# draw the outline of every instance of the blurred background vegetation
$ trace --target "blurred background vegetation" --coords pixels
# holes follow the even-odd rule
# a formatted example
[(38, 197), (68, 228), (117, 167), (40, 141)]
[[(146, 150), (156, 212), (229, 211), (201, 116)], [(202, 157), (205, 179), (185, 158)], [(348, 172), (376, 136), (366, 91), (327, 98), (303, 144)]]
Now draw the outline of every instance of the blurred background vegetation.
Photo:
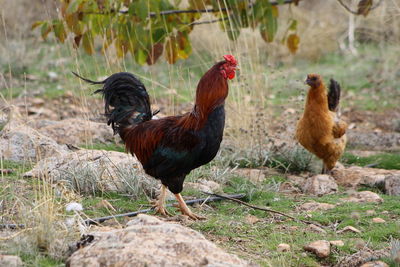
[[(213, 162), (192, 172), (187, 180), (193, 182), (205, 177), (229, 187), (227, 192), (245, 192), (252, 203), (289, 211), (299, 203), (275, 192), (284, 179), (282, 171), (290, 174), (312, 169), (312, 156), (294, 143), (293, 136), (294, 128), (303, 108), (306, 88), (303, 82), (308, 73), (320, 73), (325, 79), (334, 78), (342, 84), (341, 112), (350, 126), (349, 134), (364, 140), (359, 144), (367, 144), (366, 150), (379, 150), (362, 157), (352, 151), (357, 148), (350, 142), (343, 160), (346, 164), (371, 165), (381, 168), (398, 169), (400, 154), (391, 147), (384, 154), (376, 141), (386, 132), (400, 132), (400, 87), (400, 4), (398, 0), (372, 1), (375, 8), (366, 16), (351, 14), (337, 1), (303, 0), (297, 5), (282, 4), (278, 6), (277, 31), (272, 42), (265, 42), (258, 29), (244, 28), (234, 42), (218, 23), (196, 25), (190, 33), (191, 53), (187, 59), (177, 59), (176, 64), (168, 64), (164, 53), (156, 63), (150, 66), (146, 64), (140, 65), (130, 52), (120, 57), (113, 45), (102, 54), (103, 41), (99, 36), (93, 40), (93, 55), (88, 55), (83, 47), (75, 48), (72, 34), (61, 44), (51, 33), (44, 41), (41, 28), (31, 29), (34, 22), (61, 19), (59, 0), (0, 0), (0, 106), (15, 104), (28, 115), (32, 115), (29, 106), (40, 98), (43, 112), (38, 118), (55, 120), (76, 117), (92, 120), (103, 120), (103, 105), (100, 97), (92, 95), (96, 87), (84, 84), (71, 74), (75, 71), (90, 79), (100, 80), (115, 72), (129, 71), (141, 78), (150, 94), (155, 109), (161, 108), (161, 116), (185, 113), (191, 109), (197, 83), (205, 71), (226, 54), (233, 54), (239, 61), (240, 71), (235, 79), (230, 82), (230, 92), (227, 102), (227, 120), (224, 140), (221, 152)], [(34, 231), (38, 236), (54, 232), (51, 252), (42, 260), (49, 262), (48, 266), (61, 265), (65, 255), (58, 256), (64, 232), (58, 231), (53, 209), (64, 216), (63, 206), (58, 204), (48, 184), (42, 189), (47, 191), (33, 190), (37, 181), (19, 179), (31, 166), (7, 162), (3, 165), (18, 171), (4, 180), (0, 189), (14, 208), (14, 203), (23, 207), (19, 214), (26, 214), (25, 210), (35, 210), (34, 219), (49, 218), (46, 223), (39, 222), (41, 231)], [(194, 225), (194, 228), (208, 233), (214, 231), (223, 236), (233, 235), (231, 221), (244, 220), (244, 211), (233, 204), (221, 204), (207, 223)], [(103, 199), (118, 199), (114, 203), (119, 213), (141, 208), (148, 200), (132, 201), (130, 197), (107, 193), (102, 193), (95, 197), (82, 195), (82, 202), (90, 216), (110, 215), (109, 211), (94, 206)], [(268, 261), (264, 255), (264, 247), (275, 251), (275, 246), (282, 241), (304, 242), (303, 230), (286, 236), (273, 228), (275, 224), (263, 224), (250, 225), (264, 246), (260, 246), (261, 261)], [(259, 187), (241, 177), (233, 177), (229, 170), (233, 167), (259, 167), (266, 165), (281, 171)], [(393, 233), (399, 234), (395, 218), (390, 227), (377, 227), (369, 223), (363, 238), (384, 244)], [(351, 209), (375, 209), (372, 204), (353, 207), (349, 205), (331, 212), (328, 217), (321, 213), (315, 218), (332, 221), (344, 220), (350, 225), (353, 219), (348, 216)], [(300, 40), (296, 54), (287, 47), (288, 30), (295, 19), (297, 27), (291, 30)], [(124, 151), (121, 144), (97, 144), (89, 141), (85, 148)], [(399, 199), (386, 197), (379, 211), (396, 211)], [(33, 243), (22, 242), (18, 254), (28, 255)], [(360, 0), (341, 0), (352, 10), (356, 10)], [(40, 205), (41, 209), (33, 209), (32, 194), (46, 205)], [(321, 200), (334, 204), (338, 202), (339, 196), (330, 195)], [(285, 266), (288, 256), (278, 256), (279, 265), (274, 262), (270, 266)], [(214, 20), (215, 16), (203, 14), (198, 21)], [(275, 233), (273, 245), (265, 237), (265, 233)], [(185, 9), (191, 1), (180, 1), (179, 8)], [(361, 133), (378, 133), (378, 138), (371, 141), (370, 136)], [(39, 260), (26, 256), (32, 267)], [(316, 262), (307, 256), (305, 263), (312, 262)], [(346, 246), (344, 253), (353, 252)], [(10, 187), (11, 181), (19, 186)], [(311, 237), (319, 239), (319, 233)]]

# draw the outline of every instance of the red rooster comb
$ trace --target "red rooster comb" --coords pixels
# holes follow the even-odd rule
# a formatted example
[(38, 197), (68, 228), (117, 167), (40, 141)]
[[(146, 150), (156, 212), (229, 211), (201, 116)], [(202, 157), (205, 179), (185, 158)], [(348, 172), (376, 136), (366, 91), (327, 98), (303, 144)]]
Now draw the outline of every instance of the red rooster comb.
[(233, 65), (237, 65), (237, 61), (233, 55), (224, 55), (223, 57), (226, 61), (227, 62)]

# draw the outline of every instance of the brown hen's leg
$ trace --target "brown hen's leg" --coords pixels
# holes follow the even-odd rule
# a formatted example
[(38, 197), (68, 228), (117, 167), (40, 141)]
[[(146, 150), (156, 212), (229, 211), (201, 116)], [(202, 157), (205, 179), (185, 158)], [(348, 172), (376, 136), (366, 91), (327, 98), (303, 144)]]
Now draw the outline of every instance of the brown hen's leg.
[(175, 194), (176, 200), (177, 198), (179, 208), (181, 211), (183, 215), (187, 215), (190, 218), (194, 220), (203, 220), (207, 218), (194, 214), (189, 208), (188, 208), (181, 195), (178, 193), (179, 194)]
[(321, 174), (325, 174), (330, 175), (332, 174), (331, 170), (328, 169), (325, 163), (323, 163), (323, 166)]
[(326, 174), (326, 167), (324, 163), (323, 164), (321, 174)]
[(168, 213), (168, 212), (165, 207), (165, 200), (167, 192), (167, 188), (164, 184), (163, 186), (162, 184), (160, 193), (156, 201), (153, 202), (153, 205), (155, 212), (164, 216), (169, 216), (172, 214)]

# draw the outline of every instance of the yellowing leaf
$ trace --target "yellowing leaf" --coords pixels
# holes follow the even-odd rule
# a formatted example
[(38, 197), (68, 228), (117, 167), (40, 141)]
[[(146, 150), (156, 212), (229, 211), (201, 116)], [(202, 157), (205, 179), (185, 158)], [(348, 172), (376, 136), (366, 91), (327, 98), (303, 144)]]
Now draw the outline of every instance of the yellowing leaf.
[(365, 16), (367, 16), (371, 9), (372, 8), (373, 0), (361, 0), (358, 5), (358, 9), (357, 14)]
[(145, 51), (141, 50), (143, 49), (139, 49), (135, 52), (134, 56), (136, 61), (139, 65), (144, 65), (146, 63), (146, 59), (147, 59)]
[(164, 48), (162, 43), (155, 43), (151, 48), (148, 54), (146, 61), (148, 65), (150, 65), (154, 64), (161, 55), (162, 55), (163, 49)]
[(79, 10), (81, 3), (82, 5), (83, 0), (72, 0), (69, 4), (67, 9), (66, 10), (66, 14), (71, 14), (77, 12)]
[(289, 50), (292, 54), (295, 54), (297, 51), (299, 47), (300, 39), (298, 35), (296, 34), (290, 34), (287, 39), (287, 46)]
[(178, 57), (178, 49), (176, 41), (177, 40), (173, 37), (172, 37), (168, 39), (165, 44), (165, 55), (167, 60), (170, 64), (174, 64), (177, 61)]
[(276, 18), (279, 16), (279, 10), (277, 6), (271, 6), (271, 11), (273, 16)]
[(91, 55), (92, 54), (94, 53), (94, 42), (93, 37), (90, 32), (85, 32), (82, 37), (82, 44), (84, 49), (86, 53)]
[(43, 23), (41, 29), (41, 35), (43, 39), (46, 39), (52, 28), (50, 24), (49, 25), (49, 21), (48, 23), (47, 21)]
[(56, 37), (61, 43), (65, 43), (64, 42), (66, 38), (67, 34), (64, 27), (63, 23), (61, 21), (57, 21), (53, 26), (54, 33)]
[(44, 21), (38, 21), (34, 22), (31, 26), (31, 30), (32, 30), (36, 28), (44, 23)]
[(293, 19), (290, 24), (289, 26), (289, 30), (296, 31), (297, 29), (297, 20), (295, 20)]

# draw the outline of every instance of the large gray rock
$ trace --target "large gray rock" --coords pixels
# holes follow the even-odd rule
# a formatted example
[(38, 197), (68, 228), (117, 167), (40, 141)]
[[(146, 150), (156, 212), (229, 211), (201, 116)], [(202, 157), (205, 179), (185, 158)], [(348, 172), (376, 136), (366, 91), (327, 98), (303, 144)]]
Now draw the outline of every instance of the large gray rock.
[(68, 146), (56, 144), (58, 143), (50, 138), (40, 133), (34, 129), (26, 125), (20, 114), (16, 110), (15, 108), (11, 107), (8, 116), (7, 124), (3, 128), (0, 133), (0, 154), (3, 160), (7, 160), (19, 162), (35, 162), (50, 156), (60, 156), (69, 152)]
[(166, 267), (173, 266), (211, 266), (215, 267), (232, 266), (250, 266), (250, 264), (234, 255), (225, 252), (210, 241), (209, 241), (201, 234), (191, 229), (175, 223), (170, 223), (164, 222), (152, 216), (142, 214), (128, 223), (126, 228), (122, 229), (114, 229), (104, 232), (95, 232), (91, 233), (94, 237), (94, 241), (90, 244), (72, 254), (67, 261), (67, 266), (75, 267), (122, 266), (130, 267), (135, 266), (162, 266)]
[(38, 121), (34, 123), (35, 128), (39, 130), (43, 134), (55, 140), (59, 143), (66, 144), (74, 144), (76, 145), (90, 143), (107, 143), (115, 141), (112, 128), (105, 123), (101, 123), (80, 119), (72, 118), (59, 121), (50, 122), (46, 120), (45, 122)]
[(388, 176), (385, 180), (385, 193), (389, 195), (400, 196), (400, 174), (396, 175), (392, 175)]
[(128, 154), (114, 151), (80, 149), (80, 150), (59, 156), (49, 157), (38, 162), (31, 171), (24, 174), (25, 177), (33, 177), (50, 179), (55, 182), (66, 182), (81, 193), (92, 193), (100, 191), (129, 192), (131, 194), (138, 194), (144, 192), (150, 193), (156, 188), (157, 182), (154, 178), (148, 177), (140, 170), (140, 164), (135, 158)]
[(338, 190), (338, 186), (333, 178), (328, 175), (320, 174), (321, 175), (316, 175), (311, 177), (307, 179), (302, 189), (304, 193), (314, 195), (320, 196), (328, 194), (336, 193)]

